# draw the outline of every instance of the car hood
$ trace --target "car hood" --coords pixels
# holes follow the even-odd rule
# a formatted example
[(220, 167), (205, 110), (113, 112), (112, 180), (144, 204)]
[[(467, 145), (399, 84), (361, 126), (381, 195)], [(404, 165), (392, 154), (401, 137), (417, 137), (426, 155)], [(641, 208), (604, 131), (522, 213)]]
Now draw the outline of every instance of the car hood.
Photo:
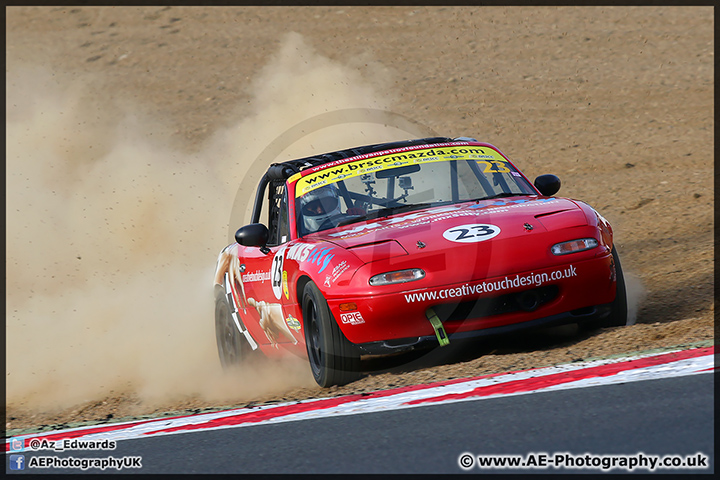
[(409, 255), (416, 257), (438, 255), (459, 268), (464, 262), (465, 256), (472, 252), (473, 258), (492, 253), (496, 259), (500, 253), (503, 260), (503, 271), (507, 273), (523, 268), (546, 264), (550, 254), (548, 243), (559, 238), (549, 233), (569, 228), (587, 226), (588, 222), (584, 212), (574, 201), (563, 198), (524, 196), (434, 207), (398, 215), (392, 217), (361, 222), (322, 232), (317, 235), (323, 240), (330, 242), (355, 254), (365, 263), (377, 260)]
[(583, 212), (575, 202), (564, 198), (549, 198), (528, 196), (435, 207), (379, 219), (356, 223), (321, 233), (323, 239), (344, 248), (352, 249), (359, 246), (395, 240), (405, 248), (416, 248), (417, 241), (430, 241), (434, 238), (443, 238), (443, 234), (448, 228), (472, 224), (487, 224), (499, 227), (503, 238), (525, 236), (530, 231), (537, 230), (536, 234), (543, 231), (574, 226), (588, 225)]

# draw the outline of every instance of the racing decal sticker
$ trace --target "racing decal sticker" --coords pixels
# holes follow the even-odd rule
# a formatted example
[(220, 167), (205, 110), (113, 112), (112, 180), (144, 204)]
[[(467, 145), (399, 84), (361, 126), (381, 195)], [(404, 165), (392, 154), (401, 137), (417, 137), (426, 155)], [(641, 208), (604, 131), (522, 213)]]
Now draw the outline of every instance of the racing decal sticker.
[(480, 165), (484, 167), (483, 173), (511, 173), (511, 170), (505, 165), (505, 161), (503, 158), (502, 160), (482, 161), (477, 161), (478, 165)]
[(290, 247), (288, 251), (287, 259), (296, 261), (299, 263), (308, 262), (319, 267), (318, 273), (322, 273), (328, 266), (330, 262), (335, 255), (329, 253), (335, 248), (331, 247), (325, 248), (316, 245), (308, 244), (297, 244)]
[[(226, 271), (223, 281), (223, 286), (230, 310), (231, 317), (235, 326), (240, 333), (242, 333), (253, 350), (257, 350), (258, 346), (255, 340), (243, 323), (240, 317), (238, 309), (239, 308), (238, 297), (235, 285), (231, 285), (230, 280), (230, 273)], [(243, 292), (243, 313), (247, 314), (247, 301), (244, 296), (244, 290)]]
[[(372, 158), (380, 156), (407, 152), (412, 151), (423, 150), (429, 148), (446, 148), (459, 146), (464, 147), (469, 145), (469, 143), (465, 141), (458, 141), (439, 144), (429, 144), (398, 147), (382, 151), (363, 154), (348, 158), (339, 159), (331, 162), (307, 168), (306, 172), (315, 173), (322, 170), (344, 164), (350, 160), (355, 161)], [(493, 146), (485, 147), (482, 148), (489, 148)], [(302, 172), (298, 175), (301, 176)]]
[(365, 322), (360, 312), (352, 312), (348, 313), (340, 313), (341, 322), (345, 324), (349, 324), (354, 325), (361, 324), (365, 323)]
[(288, 183), (292, 183), (296, 181), (300, 178), (301, 178), (302, 174), (303, 173), (299, 172), (292, 175), (292, 176), (288, 178)]
[(289, 315), (287, 319), (286, 317), (286, 322), (289, 327), (297, 332), (299, 332), (301, 325), (298, 319), (295, 318), (291, 315)]
[(246, 303), (243, 274), (246, 265), (240, 263), (238, 252), (239, 245), (236, 243), (227, 246), (219, 255), (216, 268), (214, 283), (216, 285), (224, 286), (225, 282), (224, 280), (227, 273), (228, 282), (231, 288), (235, 305), (245, 311), (247, 307)]
[(285, 257), (289, 260), (294, 260), (300, 263), (306, 260), (310, 253), (315, 247), (315, 245), (299, 243), (291, 246), (288, 250), (287, 257)]
[(289, 299), (288, 277), (287, 272), (288, 271), (283, 271), (282, 276), (282, 284), (283, 292), (285, 296), (286, 299)]
[(505, 276), (503, 280), (498, 279), (466, 284), (456, 287), (434, 289), (404, 294), (407, 303), (442, 300), (450, 298), (458, 298), (465, 297), (487, 293), (504, 291), (514, 289), (521, 287), (538, 287), (549, 282), (571, 278), (579, 276), (574, 265), (569, 265), (567, 268), (539, 273), (531, 273), (523, 275), (518, 274), (513, 277), (509, 277)]
[(281, 297), (284, 259), (285, 246), (277, 251), (273, 259), (270, 272), (271, 276), (273, 293), (278, 301)]
[(364, 223), (352, 228), (327, 234), (330, 236), (345, 239), (354, 238), (392, 228), (409, 228), (451, 218), (476, 217), (480, 214), (490, 214), (507, 212), (514, 208), (523, 208), (534, 205), (541, 201), (543, 204), (560, 201), (555, 198), (548, 198), (544, 199), (536, 198), (529, 199), (521, 198), (519, 199), (494, 199), (490, 203), (484, 202), (468, 206), (462, 205), (454, 205), (406, 215), (402, 215), (380, 221)]
[(264, 271), (258, 271), (241, 275), (243, 283), (262, 282), (271, 280), (270, 272)]
[[(508, 198), (504, 199), (497, 199), (490, 203), (489, 204), (485, 203), (473, 205), (468, 207), (470, 209), (483, 209), (483, 213), (494, 213), (508, 211), (506, 208), (515, 207), (526, 205), (532, 205), (539, 202), (543, 203), (556, 202), (556, 198), (551, 197), (549, 198), (526, 198), (512, 199)], [(497, 207), (504, 207), (502, 208), (495, 208)]]
[(484, 241), (493, 238), (498, 235), (501, 231), (500, 227), (489, 224), (466, 224), (448, 229), (443, 233), (443, 237), (447, 240), (460, 243), (472, 243)]
[(414, 164), (454, 160), (459, 159), (479, 159), (477, 164), (487, 164), (487, 171), (495, 173), (500, 172), (510, 171), (506, 165), (507, 160), (498, 152), (488, 147), (470, 146), (452, 148), (446, 147), (434, 147), (430, 149), (413, 150), (406, 153), (393, 153), (349, 162), (334, 167), (326, 168), (299, 178), (296, 185), (296, 197), (300, 197), (313, 190), (322, 186), (334, 183), (346, 178), (354, 177), (379, 170)]
[(346, 259), (341, 262), (333, 268), (332, 272), (327, 275), (323, 284), (327, 287), (331, 287), (332, 283), (336, 281), (344, 272), (348, 270), (350, 266), (347, 261)]
[(322, 273), (327, 267), (334, 256), (334, 254), (327, 254), (334, 249), (332, 247), (324, 249), (318, 248), (314, 250), (309, 257), (309, 262), (320, 267), (317, 273)]
[(247, 299), (248, 306), (256, 308), (260, 316), (259, 325), (266, 335), (271, 345), (277, 348), (280, 338), (281, 333), (295, 344), (299, 343), (291, 332), (283, 314), (281, 304), (275, 303), (272, 304), (264, 301), (258, 301), (251, 297)]

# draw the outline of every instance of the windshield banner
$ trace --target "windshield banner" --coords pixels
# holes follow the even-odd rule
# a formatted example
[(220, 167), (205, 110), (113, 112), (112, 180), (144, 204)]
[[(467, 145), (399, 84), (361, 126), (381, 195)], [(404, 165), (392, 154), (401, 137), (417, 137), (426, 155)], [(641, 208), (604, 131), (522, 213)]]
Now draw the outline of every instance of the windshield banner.
[(476, 160), (478, 164), (484, 167), (484, 172), (509, 172), (506, 159), (498, 152), (488, 147), (470, 146), (454, 147), (438, 147), (391, 154), (354, 161), (322, 170), (299, 178), (295, 189), (296, 197), (300, 197), (317, 188), (349, 178), (380, 170), (389, 169), (407, 165), (442, 161), (461, 160)]

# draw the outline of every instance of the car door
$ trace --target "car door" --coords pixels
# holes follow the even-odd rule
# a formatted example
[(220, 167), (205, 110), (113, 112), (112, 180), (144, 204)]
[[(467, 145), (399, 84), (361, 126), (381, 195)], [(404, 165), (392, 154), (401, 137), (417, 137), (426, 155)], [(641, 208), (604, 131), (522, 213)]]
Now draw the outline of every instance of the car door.
[(269, 232), (268, 253), (263, 253), (260, 248), (250, 248), (246, 253), (243, 280), (247, 298), (247, 315), (253, 327), (250, 332), (259, 343), (274, 345), (291, 343), (296, 345), (299, 341), (299, 322), (285, 312), (283, 304), (288, 295), (287, 279), (284, 264), (285, 253), (289, 239), (288, 199), (284, 181), (277, 181), (270, 184), (268, 215), (267, 219)]

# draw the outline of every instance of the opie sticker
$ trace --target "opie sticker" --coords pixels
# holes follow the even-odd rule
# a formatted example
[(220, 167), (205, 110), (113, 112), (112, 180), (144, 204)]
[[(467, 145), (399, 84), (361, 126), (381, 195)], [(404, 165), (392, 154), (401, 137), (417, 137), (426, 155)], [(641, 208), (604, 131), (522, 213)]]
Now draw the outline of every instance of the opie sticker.
[(443, 237), (449, 241), (461, 243), (473, 243), (488, 240), (498, 235), (501, 231), (500, 227), (490, 224), (467, 224), (449, 228), (443, 233)]
[(355, 325), (365, 323), (365, 322), (360, 312), (353, 312), (349, 313), (340, 313), (341, 322), (345, 324), (350, 324)]

